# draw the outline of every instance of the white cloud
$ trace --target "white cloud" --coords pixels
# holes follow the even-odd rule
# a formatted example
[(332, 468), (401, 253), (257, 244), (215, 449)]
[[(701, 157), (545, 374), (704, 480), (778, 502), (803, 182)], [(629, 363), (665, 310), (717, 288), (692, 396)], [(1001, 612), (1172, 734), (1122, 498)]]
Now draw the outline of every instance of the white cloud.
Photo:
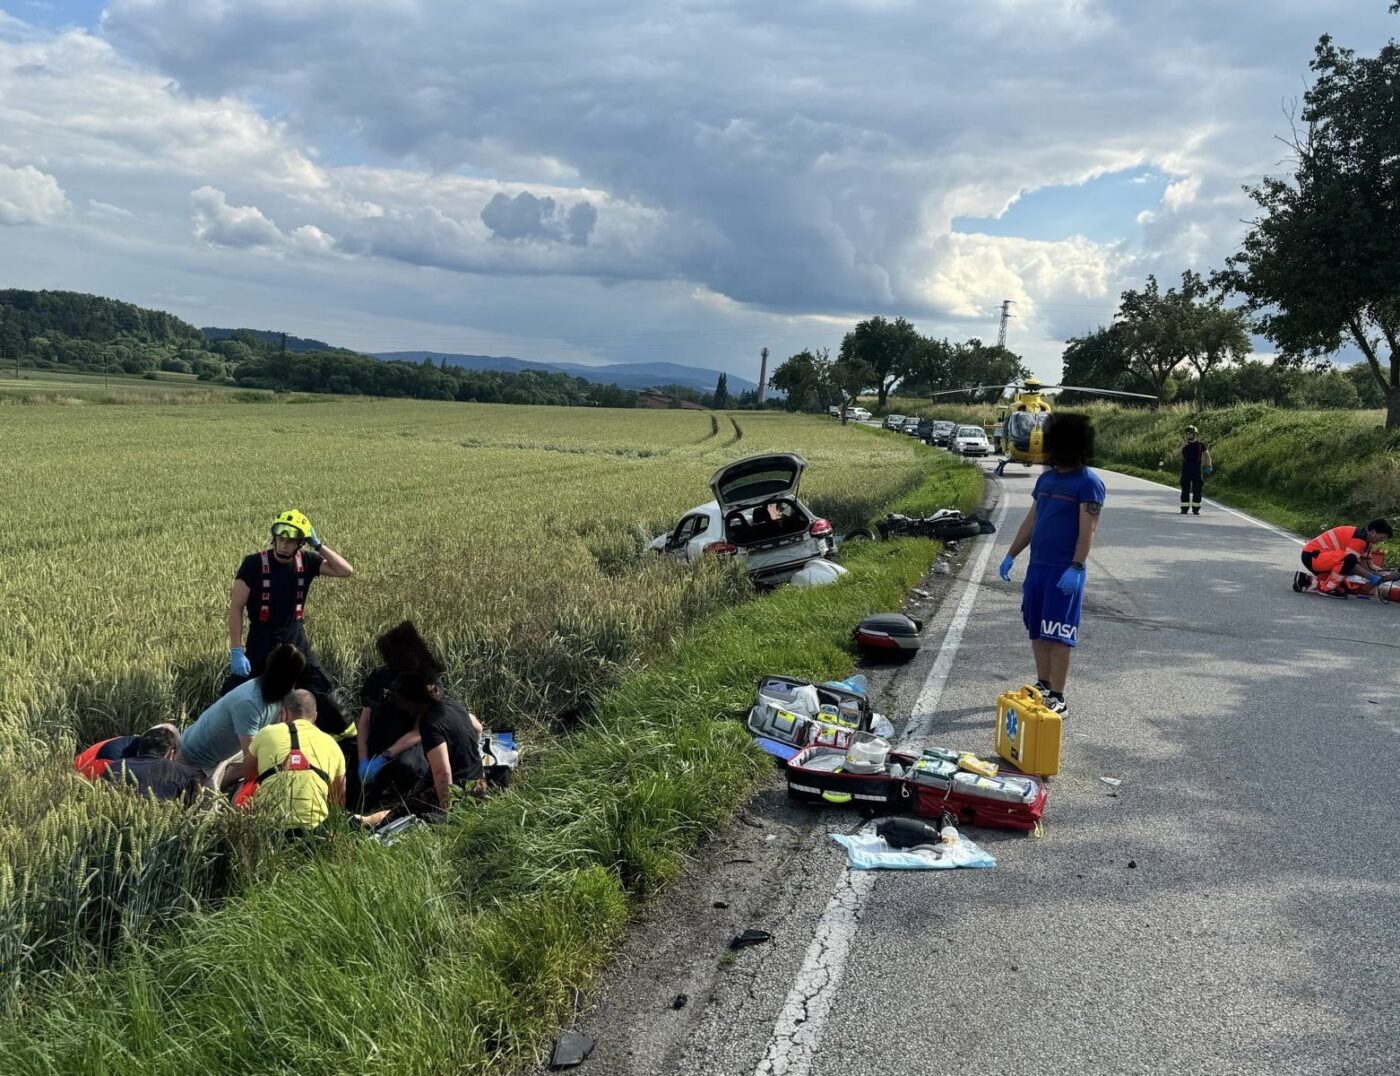
[[(690, 328), (717, 323), (831, 334), (852, 315), (903, 312), (936, 331), (994, 333), (993, 307), (1007, 296), (1019, 302), (1013, 331), (1048, 352), (1056, 334), (1074, 331), (1150, 270), (1173, 280), (1186, 265), (1208, 269), (1232, 249), (1247, 209), (1238, 186), (1277, 166), (1278, 99), (1295, 88), (1320, 27), (1308, 6), (1172, 0), (1166, 8), (1086, 0), (992, 0), (980, 6), (889, 0), (818, 0), (801, 10), (712, 0), (658, 0), (641, 20), (609, 0), (559, 9), (435, 0), (110, 0), (100, 33), (48, 33), (0, 15), (0, 164), (37, 169), (86, 211), (68, 224), (119, 243), (151, 279), (176, 263), (200, 279), (179, 291), (225, 295), (224, 283), (315, 262), (316, 271), (282, 277), (287, 294), (368, 317), (366, 295), (380, 296), (380, 317), (508, 335), (511, 323), (586, 349), (614, 324), (666, 313), (680, 348), (700, 349)], [(953, 216), (998, 216), (1027, 193), (1126, 169), (1172, 182), (1114, 243), (953, 236)], [(1342, 41), (1370, 49), (1394, 24), (1381, 13), (1327, 16)], [(0, 250), (0, 269), (14, 277), (34, 262)], [(61, 273), (72, 237), (45, 254)], [(461, 294), (491, 296), (468, 311)], [(135, 213), (142, 229), (113, 226)]]
[(135, 214), (125, 208), (95, 199), (88, 199), (88, 213), (95, 217), (112, 219), (127, 220), (134, 220)]
[(68, 199), (55, 177), (28, 165), (15, 168), (0, 164), (0, 225), (49, 224), (66, 214), (70, 208)]
[(211, 245), (241, 249), (279, 250), (289, 245), (287, 236), (255, 206), (230, 206), (224, 192), (205, 185), (192, 193), (194, 233), (198, 239)]

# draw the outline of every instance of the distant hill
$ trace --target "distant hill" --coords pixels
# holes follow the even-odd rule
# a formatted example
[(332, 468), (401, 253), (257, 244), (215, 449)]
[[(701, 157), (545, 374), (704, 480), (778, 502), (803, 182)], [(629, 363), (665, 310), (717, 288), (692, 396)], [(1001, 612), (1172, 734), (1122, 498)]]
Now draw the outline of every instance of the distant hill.
[[(245, 333), (264, 344), (280, 348), (282, 340), (282, 333), (264, 330), (203, 327), (201, 331), (208, 341), (215, 341), (233, 338), (236, 333)], [(325, 342), (313, 339), (287, 335), (285, 339), (286, 350), (296, 352), (310, 352), (340, 350)]]
[[(386, 353), (377, 353), (374, 357), (388, 361), (419, 363), (427, 357), (436, 362), (445, 359), (449, 365), (471, 369), (517, 373), (527, 370), (542, 372), (561, 372), (597, 384), (609, 384), (630, 389), (642, 389), (665, 385), (682, 385), (703, 392), (713, 391), (721, 371), (663, 362), (590, 366), (574, 363), (544, 363), (522, 360), (512, 357), (446, 353), (430, 351), (401, 351)], [(730, 373), (727, 382), (731, 395), (757, 389), (756, 383)]]

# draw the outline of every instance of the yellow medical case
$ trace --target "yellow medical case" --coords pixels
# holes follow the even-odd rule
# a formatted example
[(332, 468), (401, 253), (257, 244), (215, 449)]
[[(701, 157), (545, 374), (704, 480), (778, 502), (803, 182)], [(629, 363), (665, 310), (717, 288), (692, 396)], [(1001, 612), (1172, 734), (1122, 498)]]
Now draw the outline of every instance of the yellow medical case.
[(1024, 686), (1018, 690), (1005, 692), (997, 699), (997, 721), (995, 737), (995, 749), (999, 756), (1024, 773), (1040, 776), (1050, 776), (1059, 773), (1062, 730), (1062, 717), (1046, 707), (1040, 692), (1032, 686)]

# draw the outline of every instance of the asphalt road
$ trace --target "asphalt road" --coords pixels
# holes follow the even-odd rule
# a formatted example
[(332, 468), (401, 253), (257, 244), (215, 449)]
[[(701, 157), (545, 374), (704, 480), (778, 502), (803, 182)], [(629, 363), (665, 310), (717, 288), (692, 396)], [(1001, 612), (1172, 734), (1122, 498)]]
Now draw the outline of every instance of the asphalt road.
[[(998, 860), (994, 871), (852, 874), (826, 832), (857, 826), (851, 815), (782, 805), (780, 789), (759, 800), (742, 848), (712, 846), (692, 877), (643, 925), (590, 1018), (601, 1048), (589, 1068), (600, 1072), (858, 1076), (888, 1073), (1400, 1074), (1400, 838), (1395, 771), (1400, 734), (1400, 606), (1291, 593), (1297, 541), (1209, 504), (1200, 518), (1179, 516), (1175, 490), (1107, 473), (1108, 499), (1088, 575), (1081, 643), (1070, 675), (1063, 773), (1054, 779), (1042, 838), (969, 830)], [(1034, 473), (1014, 467), (1000, 486), (1002, 532), (972, 544), (927, 630), (926, 653), (884, 685), (884, 711), (906, 716), (913, 739), (990, 753), (995, 695), (1034, 677), (1019, 611), (1019, 588), (997, 580), (994, 569), (1027, 506)], [(747, 924), (773, 931), (773, 944), (716, 960), (728, 931)], [(938, 668), (939, 647), (961, 606), (966, 630)], [(683, 989), (696, 999), (683, 1014), (662, 1003)], [(918, 699), (937, 696), (934, 712), (913, 714)]]

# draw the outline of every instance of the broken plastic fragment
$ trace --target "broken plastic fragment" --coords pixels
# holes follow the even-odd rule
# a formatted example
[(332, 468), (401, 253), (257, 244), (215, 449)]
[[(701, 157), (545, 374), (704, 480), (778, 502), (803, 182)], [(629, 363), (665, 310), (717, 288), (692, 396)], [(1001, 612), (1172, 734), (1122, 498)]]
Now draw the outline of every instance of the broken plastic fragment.
[(728, 946), (729, 950), (736, 950), (769, 941), (773, 936), (768, 932), (753, 928), (748, 928), (732, 938)]
[(592, 1052), (596, 1044), (592, 1038), (576, 1030), (569, 1030), (560, 1034), (555, 1042), (550, 1060), (550, 1069), (560, 1069), (574, 1067), (581, 1064)]
[(1099, 777), (1100, 781), (1112, 787), (1119, 787), (1122, 783), (1121, 779), (1110, 777)]

